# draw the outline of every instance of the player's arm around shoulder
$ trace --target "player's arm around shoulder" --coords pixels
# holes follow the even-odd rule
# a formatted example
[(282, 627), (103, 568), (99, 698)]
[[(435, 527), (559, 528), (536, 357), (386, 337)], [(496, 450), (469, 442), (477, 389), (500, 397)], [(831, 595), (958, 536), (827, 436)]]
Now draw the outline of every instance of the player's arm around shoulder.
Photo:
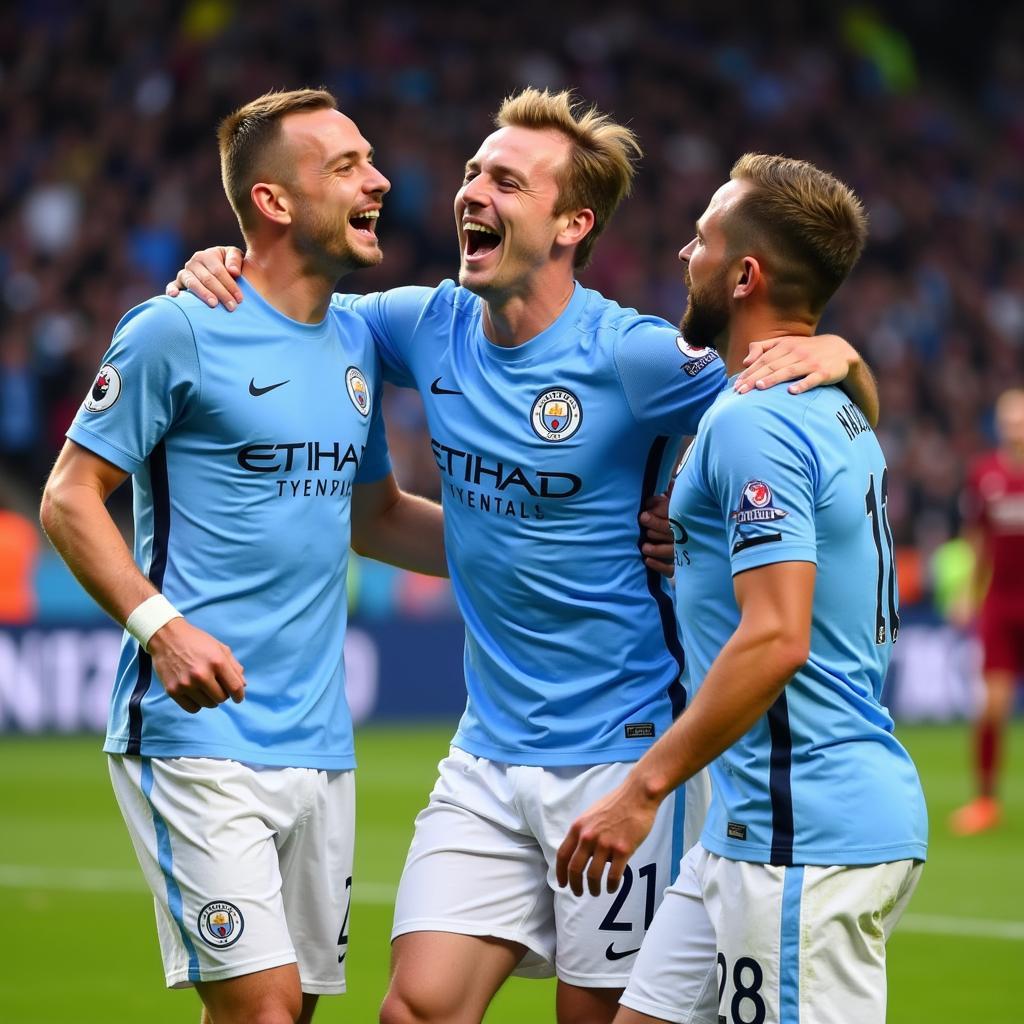
[(165, 294), (171, 297), (178, 297), (182, 291), (189, 291), (208, 306), (215, 307), (220, 304), (232, 312), (243, 299), (243, 295), (236, 281), (241, 276), (244, 254), (238, 247), (217, 245), (194, 253), (177, 273), (175, 279), (166, 285)]
[(824, 385), (837, 384), (858, 405), (873, 428), (877, 426), (880, 413), (880, 400), (874, 375), (857, 350), (844, 339), (836, 335), (815, 335), (782, 337), (753, 342), (744, 361), (744, 368), (733, 385), (741, 394), (754, 389), (768, 389), (787, 381), (794, 381), (787, 390), (796, 395)]
[(648, 426), (658, 433), (683, 436), (695, 434), (701, 417), (724, 387), (726, 380), (723, 362), (714, 349), (690, 347), (674, 327), (658, 318), (633, 314), (615, 322), (612, 343), (613, 362), (625, 399), (635, 421), (642, 426)]
[(359, 555), (376, 559), (412, 571), (434, 576), (448, 576), (445, 552), (443, 514), (441, 506), (424, 498), (401, 491), (392, 473), (388, 473), (384, 478), (367, 483), (355, 483), (352, 501), (352, 547)]
[(403, 286), (362, 296), (343, 296), (340, 302), (365, 322), (371, 332), (383, 365), (385, 379), (400, 387), (416, 387), (416, 360), (437, 360), (437, 351), (420, 327), (437, 304), (450, 311), (450, 303), (443, 300), (443, 287)]

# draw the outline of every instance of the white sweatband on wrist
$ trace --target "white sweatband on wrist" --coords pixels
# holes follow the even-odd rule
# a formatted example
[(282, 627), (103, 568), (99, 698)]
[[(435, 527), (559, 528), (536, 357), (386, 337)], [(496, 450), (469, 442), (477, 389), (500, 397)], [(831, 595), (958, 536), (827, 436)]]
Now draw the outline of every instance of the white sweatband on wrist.
[(152, 636), (169, 621), (183, 615), (161, 594), (156, 594), (141, 602), (129, 615), (125, 625), (125, 630), (138, 641), (142, 649), (148, 653), (148, 645)]

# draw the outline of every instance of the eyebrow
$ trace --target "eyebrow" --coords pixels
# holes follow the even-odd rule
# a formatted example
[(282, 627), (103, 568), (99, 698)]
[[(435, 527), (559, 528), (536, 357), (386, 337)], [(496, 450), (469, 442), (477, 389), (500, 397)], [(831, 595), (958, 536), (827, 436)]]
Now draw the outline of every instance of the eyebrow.
[[(360, 150), (350, 150), (346, 152), (334, 154), (326, 160), (324, 166), (333, 166), (346, 160), (358, 160), (362, 158), (363, 154)], [(375, 155), (375, 150), (371, 146), (366, 153), (366, 159), (372, 163)]]
[[(496, 165), (490, 170), (493, 177), (509, 176), (514, 178), (518, 181), (526, 183), (527, 177), (521, 172), (505, 165)], [(480, 161), (473, 159), (467, 161), (465, 167), (466, 171), (480, 171)]]

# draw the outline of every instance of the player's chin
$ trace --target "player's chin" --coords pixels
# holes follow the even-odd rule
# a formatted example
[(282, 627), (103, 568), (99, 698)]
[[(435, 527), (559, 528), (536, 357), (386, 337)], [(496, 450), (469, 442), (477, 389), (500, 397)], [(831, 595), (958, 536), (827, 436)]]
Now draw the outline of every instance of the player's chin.
[(464, 260), (460, 263), (459, 276), (459, 284), (471, 291), (477, 292), (486, 291), (494, 281), (495, 275), (494, 270), (486, 270), (480, 267), (469, 264)]
[(383, 259), (383, 252), (378, 247), (375, 251), (356, 255), (356, 265), (361, 268), (367, 268), (379, 265)]
[(349, 261), (355, 268), (366, 268), (379, 265), (383, 259), (383, 251), (375, 239), (372, 243), (365, 242), (348, 246)]

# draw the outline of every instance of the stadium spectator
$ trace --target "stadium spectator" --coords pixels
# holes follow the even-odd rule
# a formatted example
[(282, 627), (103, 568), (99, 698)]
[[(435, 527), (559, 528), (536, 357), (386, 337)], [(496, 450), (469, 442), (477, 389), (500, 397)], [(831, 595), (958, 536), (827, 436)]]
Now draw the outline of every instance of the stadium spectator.
[[(421, 572), (445, 573), (440, 508), (400, 493), (392, 476), (381, 422), (379, 365), (368, 329), (352, 313), (327, 311), (338, 276), (381, 260), (374, 226), (388, 182), (373, 164), (371, 147), (327, 92), (309, 90), (264, 95), (223, 120), (218, 133), (226, 193), (249, 245), (242, 284), (248, 301), (234, 316), (190, 297), (151, 299), (124, 316), (74, 423), (45, 490), (42, 517), (47, 533), (94, 598), (126, 629), (105, 743), (115, 793), (155, 900), (167, 985), (198, 988), (207, 1024), (309, 1022), (319, 994), (344, 992), (354, 828), (353, 736), (344, 690), (345, 579), (349, 547)], [(135, 561), (106, 510), (105, 500), (131, 473), (136, 493)]]
[[(403, 214), (385, 226), (388, 261), (360, 281), (368, 291), (408, 283), (435, 284), (448, 273), (450, 215), (425, 197), (444, 194), (461, 179), (463, 161), (485, 131), (493, 98), (526, 84), (576, 87), (628, 117), (647, 153), (627, 217), (612, 225), (582, 280), (624, 304), (674, 317), (679, 275), (670, 256), (678, 225), (692, 223), (736, 154), (748, 148), (792, 152), (836, 171), (865, 197), (873, 235), (861, 265), (834, 302), (824, 326), (852, 339), (881, 373), (885, 416), (880, 435), (894, 478), (889, 514), (897, 544), (918, 546), (926, 562), (934, 546), (959, 531), (959, 497), (970, 457), (984, 450), (990, 405), (1005, 387), (1024, 384), (1024, 198), (1019, 175), (1024, 152), (1024, 9), (1003, 4), (988, 18), (963, 19), (956, 5), (874, 4), (878, 14), (851, 20), (844, 5), (686, 5), (660, 0), (634, 6), (570, 2), (483, 11), (441, 0), (427, 5), (398, 1), (373, 10), (313, 0), (283, 8), (267, 0), (139, 7), (97, 0), (88, 4), (18, 5), (0, 33), (0, 115), (8, 158), (0, 168), (0, 350), (26, 344), (37, 409), (26, 422), (30, 444), (0, 468), (37, 493), (121, 311), (162, 287), (168, 240), (149, 237), (152, 228), (174, 231), (178, 252), (192, 252), (212, 237), (235, 238), (236, 226), (218, 198), (218, 167), (207, 145), (209, 125), (257, 93), (285, 82), (323, 80), (343, 102), (373, 117), (363, 126), (392, 161)], [(406, 408), (389, 426), (398, 480), (418, 491), (418, 477), (436, 487), (422, 412)], [(115, 496), (116, 512), (127, 512), (127, 497)], [(104, 283), (117, 267), (118, 286)]]
[(978, 458), (971, 467), (966, 495), (968, 538), (974, 550), (974, 598), (979, 608), (979, 630), (983, 651), (984, 702), (974, 732), (974, 773), (978, 796), (951, 816), (951, 829), (959, 835), (972, 835), (995, 827), (1001, 819), (997, 788), (1003, 733), (1014, 706), (1015, 684), (1024, 676), (1024, 390), (1012, 389), (1002, 393), (996, 404), (996, 425), (999, 443), (996, 450)]

